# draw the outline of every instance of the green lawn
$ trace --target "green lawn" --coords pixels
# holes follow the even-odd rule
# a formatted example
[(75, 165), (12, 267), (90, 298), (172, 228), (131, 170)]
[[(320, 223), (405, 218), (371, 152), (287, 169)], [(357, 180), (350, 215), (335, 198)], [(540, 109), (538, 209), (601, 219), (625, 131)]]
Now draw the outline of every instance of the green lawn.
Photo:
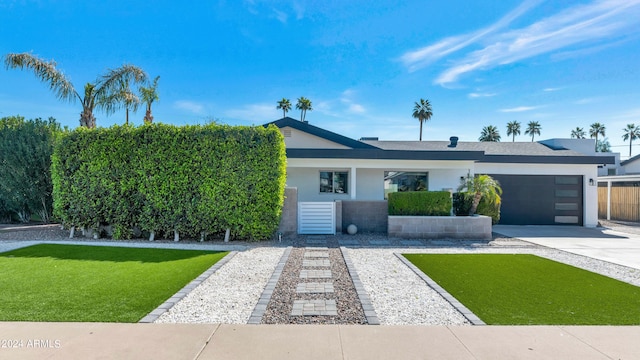
[(40, 244), (0, 254), (0, 321), (69, 321), (92, 322), (137, 322), (192, 280), (225, 256), (227, 252), (89, 246)]
[(404, 254), (405, 257), (488, 324), (514, 325), (640, 325), (640, 288), (623, 282), (557, 262), (532, 255), (474, 254)]

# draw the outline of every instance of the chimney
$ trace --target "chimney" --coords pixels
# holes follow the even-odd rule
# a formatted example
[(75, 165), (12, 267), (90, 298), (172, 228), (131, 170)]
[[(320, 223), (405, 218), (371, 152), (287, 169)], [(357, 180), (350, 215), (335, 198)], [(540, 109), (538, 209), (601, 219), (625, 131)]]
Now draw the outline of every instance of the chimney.
[(451, 137), (450, 138), (450, 143), (447, 147), (454, 148), (457, 146), (458, 140), (459, 138), (457, 136), (453, 136)]

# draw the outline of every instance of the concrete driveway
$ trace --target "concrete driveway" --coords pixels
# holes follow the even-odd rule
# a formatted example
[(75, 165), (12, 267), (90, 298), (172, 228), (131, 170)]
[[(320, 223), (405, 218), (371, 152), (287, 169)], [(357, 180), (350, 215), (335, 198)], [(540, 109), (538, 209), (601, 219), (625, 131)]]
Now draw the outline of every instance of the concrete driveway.
[(492, 228), (494, 232), (511, 237), (517, 238), (540, 245), (557, 249), (634, 268), (640, 269), (640, 234), (636, 234), (618, 231), (605, 228), (590, 228), (571, 226), (529, 226), (507, 225), (497, 225)]

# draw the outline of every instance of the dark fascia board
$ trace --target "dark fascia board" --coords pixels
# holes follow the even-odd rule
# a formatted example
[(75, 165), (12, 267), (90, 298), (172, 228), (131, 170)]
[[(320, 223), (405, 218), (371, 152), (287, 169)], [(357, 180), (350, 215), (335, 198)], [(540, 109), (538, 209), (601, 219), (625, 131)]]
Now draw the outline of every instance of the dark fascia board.
[(385, 150), (377, 149), (286, 149), (286, 154), (288, 158), (307, 158), (312, 159), (327, 158), (331, 159), (340, 158), (363, 159), (406, 160), (449, 160), (453, 161), (458, 160), (475, 161), (485, 163), (523, 163), (546, 164), (615, 164), (615, 158), (607, 156), (605, 157), (587, 156), (530, 156), (508, 155), (486, 155), (481, 151), (429, 151)]
[(486, 155), (478, 162), (487, 163), (520, 163), (551, 164), (615, 164), (615, 157), (611, 156), (541, 156), (527, 155), (523, 156), (515, 155)]
[(417, 151), (395, 150), (386, 150), (375, 148), (373, 149), (286, 149), (286, 154), (288, 158), (340, 158), (363, 159), (407, 160), (458, 160), (477, 161), (483, 158), (483, 152), (479, 151)]
[(355, 149), (378, 149), (377, 147), (340, 135), (309, 124), (309, 123), (293, 119), (289, 117), (284, 118), (263, 125), (266, 127), (271, 124), (275, 125), (279, 128), (290, 127), (313, 135), (327, 140), (336, 143)]
[(640, 154), (620, 162), (620, 165), (623, 166), (624, 166), (640, 158)]

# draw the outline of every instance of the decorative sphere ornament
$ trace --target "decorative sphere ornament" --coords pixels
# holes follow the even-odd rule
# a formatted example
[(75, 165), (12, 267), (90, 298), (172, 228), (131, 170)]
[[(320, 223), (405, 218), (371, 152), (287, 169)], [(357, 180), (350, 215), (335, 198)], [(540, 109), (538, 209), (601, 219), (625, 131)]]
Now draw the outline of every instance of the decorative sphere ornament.
[(350, 224), (347, 228), (347, 232), (348, 234), (353, 235), (357, 233), (357, 226), (353, 224)]

